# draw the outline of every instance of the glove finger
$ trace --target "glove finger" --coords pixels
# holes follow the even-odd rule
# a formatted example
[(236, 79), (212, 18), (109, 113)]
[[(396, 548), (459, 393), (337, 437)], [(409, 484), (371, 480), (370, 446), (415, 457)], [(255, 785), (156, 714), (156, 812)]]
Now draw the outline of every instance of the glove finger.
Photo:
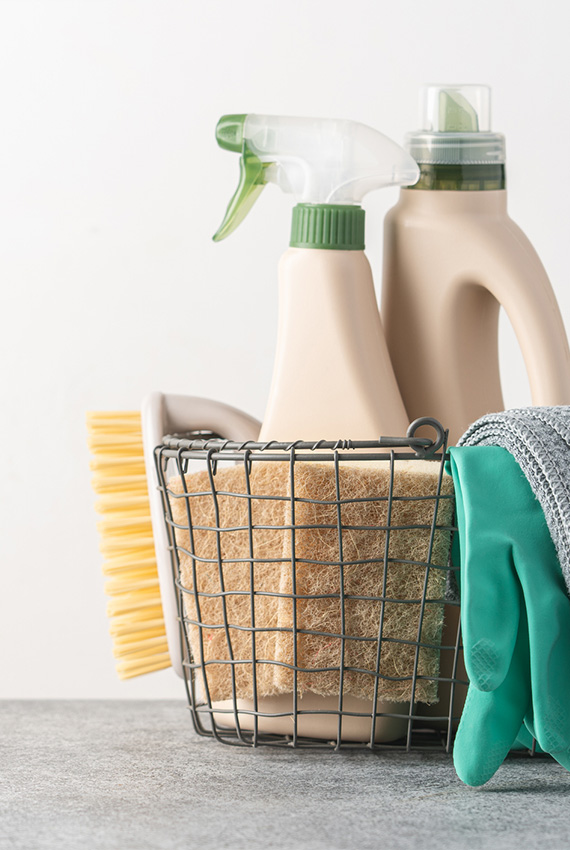
[(522, 528), (514, 547), (514, 560), (524, 595), (525, 611), (522, 616), (528, 620), (532, 692), (532, 709), (534, 734), (542, 749), (549, 753), (564, 752), (570, 747), (570, 635), (570, 603), (554, 546), (539, 503), (532, 497), (534, 515), (525, 517), (525, 538)]
[(563, 752), (554, 752), (550, 754), (558, 763), (568, 771), (570, 771), (570, 751), (567, 750)]
[(509, 671), (502, 684), (492, 692), (482, 692), (470, 686), (455, 740), (453, 752), (454, 765), (458, 776), (466, 785), (479, 786), (488, 781), (496, 772), (513, 746), (519, 732), (530, 701), (530, 676), (527, 634), (522, 630), (518, 637)]
[[(526, 736), (521, 734), (519, 737), (526, 745), (527, 741), (531, 741), (528, 747), (530, 750), (532, 743), (532, 739), (535, 738), (535, 731), (532, 719), (532, 712), (531, 710), (525, 718), (524, 726), (526, 734)], [(557, 761), (561, 766), (570, 771), (570, 749), (552, 753), (546, 753)], [(536, 752), (541, 753), (545, 753), (540, 746), (540, 745), (537, 741), (536, 748)]]
[(570, 602), (565, 594), (551, 603), (545, 617), (541, 619), (540, 632), (536, 625), (529, 627), (531, 662), (531, 674), (535, 736), (541, 747), (547, 752), (554, 754), (567, 750), (570, 746)]
[(533, 735), (531, 735), (526, 727), (523, 722), (512, 749), (523, 750), (531, 750), (533, 743)]
[(544, 750), (540, 746), (536, 740), (534, 734), (534, 728), (532, 723), (527, 723), (527, 719), (532, 712), (530, 710), (525, 717), (524, 723), (519, 732), (516, 743), (518, 744), (520, 749), (532, 750), (534, 744), (534, 751), (539, 754), (544, 754)]
[(511, 556), (512, 547), (507, 525), (502, 520), (506, 505), (510, 505), (509, 477), (512, 460), (520, 477), (520, 469), (505, 450), (497, 447), (463, 447), (450, 449), (450, 468), (454, 481), (460, 550), (461, 619), (465, 664), (470, 683), (479, 690), (488, 691), (496, 689), (504, 680), (509, 669), (517, 636), (521, 601), (521, 593)]

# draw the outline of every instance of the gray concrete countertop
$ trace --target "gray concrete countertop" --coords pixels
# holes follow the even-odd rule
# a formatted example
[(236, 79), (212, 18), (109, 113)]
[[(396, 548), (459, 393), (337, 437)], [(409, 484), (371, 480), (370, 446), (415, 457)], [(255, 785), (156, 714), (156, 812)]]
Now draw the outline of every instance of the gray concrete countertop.
[(457, 779), (450, 757), (440, 753), (292, 751), (262, 747), (255, 750), (226, 746), (195, 734), (184, 701), (0, 701), (0, 850), (184, 850), (188, 848), (246, 850), (273, 848), (281, 850), (405, 850), (518, 849), (542, 846), (557, 850), (570, 846), (570, 775), (550, 759), (510, 758), (485, 787), (470, 790)]

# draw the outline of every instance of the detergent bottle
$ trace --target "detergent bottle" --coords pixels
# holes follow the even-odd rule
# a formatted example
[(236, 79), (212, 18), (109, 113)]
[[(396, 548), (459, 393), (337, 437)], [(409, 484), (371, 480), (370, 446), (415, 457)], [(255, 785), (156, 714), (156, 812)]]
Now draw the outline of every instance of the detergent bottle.
[(435, 416), (450, 430), (450, 444), (454, 444), (475, 419), (504, 408), (500, 380), (498, 350), (498, 320), (500, 306), (504, 307), (515, 332), (524, 357), (534, 405), (570, 404), (570, 355), (564, 326), (549, 279), (532, 245), (507, 213), (504, 136), (490, 131), (490, 88), (478, 85), (426, 86), (421, 93), (421, 130), (407, 135), (406, 148), (420, 166), (420, 178), (414, 186), (402, 189), (398, 203), (386, 216), (385, 227), (382, 313), (388, 347), (403, 400), (411, 421), (419, 416)]
[(405, 435), (409, 421), (394, 374), (382, 328), (370, 266), (364, 252), (364, 212), (360, 203), (365, 194), (380, 187), (411, 184), (420, 174), (414, 159), (386, 136), (362, 124), (345, 120), (248, 115), (225, 115), (218, 123), (216, 134), (220, 147), (241, 154), (241, 180), (214, 240), (223, 239), (240, 224), (267, 183), (274, 183), (295, 198), (290, 245), (279, 262), (279, 324), (273, 378), (259, 440), (338, 439), (376, 440), (382, 435)]

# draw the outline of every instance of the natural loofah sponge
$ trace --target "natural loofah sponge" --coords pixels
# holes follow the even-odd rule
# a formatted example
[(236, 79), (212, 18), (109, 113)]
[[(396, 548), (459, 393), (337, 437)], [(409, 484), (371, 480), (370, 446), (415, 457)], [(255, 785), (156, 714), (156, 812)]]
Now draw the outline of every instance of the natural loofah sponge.
[[(351, 462), (339, 464), (338, 483), (333, 463), (297, 462), (294, 466), (294, 497), (291, 501), (290, 465), (286, 462), (255, 462), (249, 477), (250, 497), (243, 466), (220, 469), (214, 478), (215, 496), (206, 471), (172, 479), (169, 486), (184, 596), (189, 640), (195, 660), (205, 661), (210, 699), (251, 698), (254, 690), (253, 643), (255, 639), (255, 672), (258, 697), (290, 692), (296, 687), (298, 692), (309, 691), (322, 695), (338, 694), (342, 669), (344, 695), (373, 699), (378, 662), (377, 698), (392, 701), (410, 700), (419, 633), (420, 637), (415, 700), (436, 702), (443, 603), (453, 509), (452, 498), (438, 500), (436, 530), (432, 533), (440, 468), (437, 462), (411, 460), (396, 462), (389, 508), (391, 470), (388, 462)], [(452, 496), (452, 479), (444, 475), (440, 493)], [(378, 637), (382, 625), (379, 660)]]

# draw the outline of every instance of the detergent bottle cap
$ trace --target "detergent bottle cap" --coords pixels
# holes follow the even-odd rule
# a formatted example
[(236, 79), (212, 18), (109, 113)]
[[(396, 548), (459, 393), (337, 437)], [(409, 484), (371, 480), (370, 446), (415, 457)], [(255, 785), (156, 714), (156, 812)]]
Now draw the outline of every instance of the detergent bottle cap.
[(381, 133), (363, 124), (346, 120), (241, 114), (223, 116), (218, 123), (216, 133), (218, 144), (224, 149), (240, 153), (240, 181), (221, 225), (214, 237), (217, 242), (232, 233), (246, 216), (267, 183), (273, 183), (295, 197), (291, 243), (295, 247), (359, 250), (364, 249), (364, 213), (359, 203), (368, 192), (382, 187), (414, 184), (420, 175), (417, 164), (405, 150)]
[(503, 135), (491, 132), (491, 91), (489, 86), (467, 84), (463, 85), (428, 85), (420, 88), (420, 130), (407, 134), (405, 147), (418, 163), (442, 164), (483, 165), (505, 164), (505, 140)]

